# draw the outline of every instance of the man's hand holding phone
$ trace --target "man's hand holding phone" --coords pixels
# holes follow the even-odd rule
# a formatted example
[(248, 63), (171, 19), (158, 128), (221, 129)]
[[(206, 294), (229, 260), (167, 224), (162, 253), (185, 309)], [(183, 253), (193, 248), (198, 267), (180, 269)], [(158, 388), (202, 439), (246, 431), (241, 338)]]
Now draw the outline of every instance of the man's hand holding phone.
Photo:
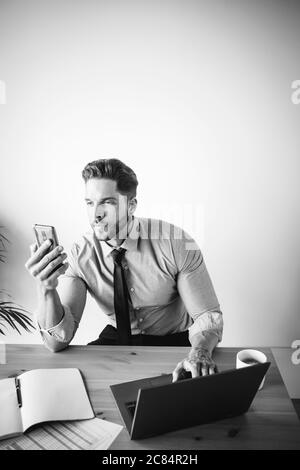
[(68, 262), (65, 262), (67, 255), (63, 251), (63, 247), (59, 245), (52, 248), (53, 243), (48, 239), (39, 246), (36, 242), (30, 246), (30, 250), (31, 256), (24, 265), (27, 270), (40, 286), (44, 292), (56, 289), (58, 282), (58, 277), (63, 274), (64, 274), (68, 267)]

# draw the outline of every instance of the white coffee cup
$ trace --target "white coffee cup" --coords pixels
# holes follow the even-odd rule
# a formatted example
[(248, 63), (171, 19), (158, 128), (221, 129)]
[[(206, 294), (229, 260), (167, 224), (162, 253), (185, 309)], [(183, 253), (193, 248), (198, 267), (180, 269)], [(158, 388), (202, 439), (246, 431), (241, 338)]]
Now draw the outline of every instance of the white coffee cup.
[[(238, 368), (247, 367), (257, 363), (263, 363), (267, 362), (267, 358), (265, 354), (260, 351), (252, 349), (245, 349), (238, 352), (236, 358), (236, 368)], [(259, 387), (259, 390), (262, 389), (264, 382), (265, 378), (264, 377)]]

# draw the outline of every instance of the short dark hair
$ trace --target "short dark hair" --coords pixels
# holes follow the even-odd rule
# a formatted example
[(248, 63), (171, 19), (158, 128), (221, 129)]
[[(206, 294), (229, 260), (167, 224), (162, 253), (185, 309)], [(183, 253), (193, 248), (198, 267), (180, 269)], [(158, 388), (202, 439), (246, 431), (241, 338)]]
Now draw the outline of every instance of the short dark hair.
[(133, 170), (126, 165), (121, 161), (117, 159), (100, 159), (91, 162), (86, 165), (82, 172), (82, 176), (85, 182), (92, 178), (106, 178), (117, 182), (117, 189), (120, 194), (126, 195), (130, 197), (135, 197), (137, 188), (138, 182), (136, 175)]

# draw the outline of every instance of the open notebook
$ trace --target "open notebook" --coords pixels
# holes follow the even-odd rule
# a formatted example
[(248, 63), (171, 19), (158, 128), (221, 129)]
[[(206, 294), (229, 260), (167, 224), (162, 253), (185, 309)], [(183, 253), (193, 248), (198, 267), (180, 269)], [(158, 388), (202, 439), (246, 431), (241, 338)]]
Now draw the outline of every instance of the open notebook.
[(37, 369), (26, 372), (14, 378), (8, 378), (0, 380), (0, 439), (2, 439), (23, 433), (29, 428), (35, 424), (47, 421), (74, 420), (89, 419), (95, 416), (89, 400), (81, 374), (78, 368), (63, 368), (61, 369)]

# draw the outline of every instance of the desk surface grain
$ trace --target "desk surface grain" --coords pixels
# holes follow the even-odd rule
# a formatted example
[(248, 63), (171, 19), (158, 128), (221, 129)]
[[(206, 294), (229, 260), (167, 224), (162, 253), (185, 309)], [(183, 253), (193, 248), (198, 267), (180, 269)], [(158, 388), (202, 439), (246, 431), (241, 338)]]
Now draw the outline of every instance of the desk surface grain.
[[(271, 363), (263, 389), (258, 392), (247, 414), (205, 425), (197, 426), (151, 438), (135, 441), (130, 440), (125, 427), (109, 449), (140, 449), (145, 450), (178, 449), (300, 449), (300, 424), (270, 349), (258, 348), (266, 354)], [(175, 347), (70, 346), (66, 350), (53, 354), (41, 345), (6, 345), (7, 364), (0, 366), (0, 379), (15, 374), (19, 374), (31, 369), (46, 368), (78, 367), (82, 372), (94, 410), (98, 417), (123, 425), (122, 421), (109, 387), (113, 384), (172, 372), (176, 364), (185, 357), (190, 348)], [(222, 348), (218, 347), (213, 354), (220, 371), (234, 368), (237, 348)]]

